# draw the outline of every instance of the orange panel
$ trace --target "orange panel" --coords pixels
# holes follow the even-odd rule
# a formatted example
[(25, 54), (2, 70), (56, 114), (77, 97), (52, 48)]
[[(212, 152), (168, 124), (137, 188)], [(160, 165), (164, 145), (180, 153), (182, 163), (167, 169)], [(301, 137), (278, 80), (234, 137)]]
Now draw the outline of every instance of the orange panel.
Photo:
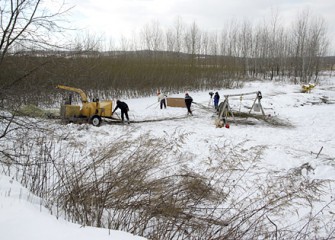
[(172, 107), (186, 107), (185, 104), (185, 99), (183, 98), (172, 98), (168, 97), (167, 100), (167, 106)]

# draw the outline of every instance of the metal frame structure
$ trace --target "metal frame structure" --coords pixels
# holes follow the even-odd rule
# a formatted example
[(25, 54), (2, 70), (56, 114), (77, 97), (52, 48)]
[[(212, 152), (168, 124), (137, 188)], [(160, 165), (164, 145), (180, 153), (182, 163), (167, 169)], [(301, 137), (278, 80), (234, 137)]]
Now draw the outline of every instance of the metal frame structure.
[(258, 106), (264, 117), (265, 115), (261, 102), (262, 96), (261, 91), (256, 91), (258, 92), (254, 92), (237, 94), (224, 95), (225, 99), (224, 102), (221, 103), (219, 107), (219, 118), (220, 120), (223, 119), (226, 121), (230, 114), (232, 116), (233, 120), (234, 121), (235, 121), (235, 117), (229, 104), (229, 97), (234, 97), (238, 96), (241, 98), (246, 95), (251, 95), (256, 94), (256, 96), (253, 102), (251, 109), (249, 110), (249, 114), (251, 113), (252, 109), (254, 109), (256, 105), (256, 100), (258, 105)]

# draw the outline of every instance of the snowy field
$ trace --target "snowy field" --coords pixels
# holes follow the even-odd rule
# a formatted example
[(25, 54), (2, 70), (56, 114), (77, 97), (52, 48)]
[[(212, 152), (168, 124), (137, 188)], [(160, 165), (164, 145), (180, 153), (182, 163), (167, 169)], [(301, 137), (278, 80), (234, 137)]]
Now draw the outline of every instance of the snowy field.
[[(212, 89), (219, 92), (222, 101), (225, 94), (237, 94), (261, 91), (263, 96), (261, 102), (268, 119), (276, 119), (286, 124), (277, 126), (257, 118), (250, 118), (235, 122), (233, 118), (228, 119), (231, 128), (216, 128), (215, 123), (215, 115), (208, 92), (188, 92), (195, 102), (192, 106), (194, 116), (187, 116), (186, 108), (174, 108), (160, 109), (156, 97), (120, 100), (127, 102), (130, 109), (129, 113), (131, 124), (102, 123), (100, 127), (73, 124), (61, 125), (58, 120), (42, 120), (40, 124), (49, 128), (60, 134), (67, 133), (69, 144), (75, 142), (78, 149), (78, 154), (86, 155), (90, 151), (122, 138), (135, 139), (144, 134), (166, 140), (170, 140), (183, 134), (185, 139), (180, 147), (189, 160), (186, 166), (199, 172), (208, 167), (212, 162), (207, 162), (215, 153), (215, 148), (226, 148), (233, 149), (236, 145), (242, 151), (244, 156), (248, 157), (253, 148), (261, 148), (262, 152), (257, 162), (253, 163), (250, 187), (257, 187), (256, 181), (262, 181), (263, 173), (284, 173), (296, 170), (300, 170), (301, 177), (310, 180), (330, 180), (329, 185), (318, 204), (313, 205), (312, 213), (317, 214), (323, 209), (324, 219), (334, 218), (335, 176), (335, 134), (333, 122), (335, 118), (335, 78), (323, 77), (319, 84), (309, 93), (300, 93), (300, 86), (281, 82), (248, 82), (242, 89), (222, 90)], [(34, 196), (12, 179), (4, 175), (0, 175), (0, 238), (4, 240), (34, 240), (55, 239), (69, 240), (100, 239), (135, 240), (144, 239), (128, 233), (80, 226), (52, 216), (42, 205), (40, 199)], [(254, 101), (256, 95), (249, 95), (242, 98), (236, 97), (229, 99), (233, 111), (248, 112)], [(296, 210), (297, 214), (281, 221), (278, 225), (285, 224), (292, 224), (304, 215), (304, 205)], [(184, 92), (177, 94), (169, 94), (169, 97), (184, 97)], [(320, 100), (325, 97), (329, 98), (327, 104)], [(174, 156), (166, 156), (167, 160)], [(335, 237), (334, 231), (331, 236)]]

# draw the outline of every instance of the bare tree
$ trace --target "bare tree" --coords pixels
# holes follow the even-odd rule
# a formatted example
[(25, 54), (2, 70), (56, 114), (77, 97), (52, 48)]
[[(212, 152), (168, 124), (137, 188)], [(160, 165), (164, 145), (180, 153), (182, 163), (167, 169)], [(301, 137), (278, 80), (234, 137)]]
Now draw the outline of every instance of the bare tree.
[(271, 81), (274, 77), (274, 73), (275, 75), (276, 68), (278, 68), (278, 62), (279, 58), (278, 53), (278, 43), (279, 23), (279, 16), (278, 12), (274, 12), (271, 19), (270, 24), (270, 30), (269, 34), (270, 40), (269, 38), (270, 44), (269, 53), (270, 63), (269, 63), (271, 71)]
[(200, 50), (201, 38), (201, 33), (199, 28), (195, 22), (193, 22), (184, 38), (184, 43), (186, 47), (188, 53), (192, 55), (198, 54)]
[(182, 21), (183, 20), (179, 17), (178, 17), (175, 22), (174, 28), (175, 46), (174, 51), (179, 52), (183, 51), (182, 50), (182, 40), (184, 32), (184, 27)]
[(329, 44), (329, 41), (327, 37), (327, 32), (325, 23), (324, 19), (320, 18), (315, 18), (313, 22), (311, 24), (309, 33), (308, 52), (308, 72), (307, 72), (309, 80), (314, 74), (315, 78), (315, 81), (317, 81), (318, 76), (320, 69), (321, 61), (321, 57), (325, 56), (327, 52)]
[[(50, 12), (42, 0), (0, 0), (0, 71), (3, 71), (3, 64), (9, 54), (13, 55), (15, 50), (19, 49), (24, 51), (28, 51), (32, 49), (39, 49), (44, 50), (51, 47), (57, 47), (51, 42), (52, 33), (59, 32), (65, 29), (60, 25), (61, 21), (59, 17), (62, 16), (70, 10), (65, 8), (63, 2), (54, 12)], [(7, 72), (7, 75), (6, 79), (2, 79), (0, 75), (0, 97), (1, 101), (8, 98), (9, 96), (13, 96), (13, 87), (18, 85), (29, 76), (33, 74), (41, 68), (47, 63), (47, 60), (43, 60), (39, 65), (32, 66), (26, 65), (27, 67), (19, 72)], [(0, 134), (1, 138), (6, 136), (6, 132), (11, 131), (9, 127), (14, 120), (14, 116), (9, 114), (8, 116), (1, 116), (0, 121), (6, 126)], [(0, 109), (5, 110), (9, 106), (8, 104), (0, 107)]]
[(295, 77), (299, 77), (302, 82), (310, 81), (313, 74), (317, 76), (319, 71), (320, 57), (325, 56), (328, 46), (328, 41), (327, 37), (325, 24), (322, 18), (312, 18), (309, 10), (304, 10), (299, 16), (294, 26), (292, 33), (293, 46), (295, 50), (295, 56), (294, 54), (295, 64), (294, 62), (295, 70)]
[(219, 42), (218, 35), (215, 31), (215, 33), (211, 34), (209, 40), (209, 52), (210, 54), (215, 56), (219, 54)]
[(144, 27), (141, 33), (145, 47), (149, 50), (156, 51), (162, 49), (163, 32), (158, 21), (152, 21), (152, 22), (144, 26)]
[(203, 32), (201, 35), (200, 53), (206, 55), (208, 54), (209, 48), (209, 33), (207, 32)]
[(295, 39), (294, 43), (295, 53), (295, 77), (299, 77), (303, 79), (307, 76), (303, 76), (305, 64), (304, 54), (307, 38), (308, 25), (309, 17), (309, 12), (307, 11), (306, 13), (306, 11), (300, 15), (293, 29), (293, 38), (291, 39)]
[(1, 64), (7, 53), (11, 51), (14, 45), (18, 45), (23, 49), (31, 49), (32, 47), (45, 49), (47, 47), (54, 46), (50, 40), (51, 36), (51, 33), (60, 31), (64, 29), (59, 24), (60, 21), (58, 17), (65, 14), (70, 9), (65, 9), (62, 3), (56, 11), (52, 13), (43, 5), (43, 0), (0, 0), (0, 55), (0, 64)]
[(122, 35), (120, 39), (120, 46), (122, 51), (129, 51), (131, 49), (130, 44), (131, 46), (129, 39), (128, 39), (124, 36)]
[(252, 43), (252, 27), (250, 22), (248, 21), (244, 21), (241, 26), (241, 31), (239, 32), (238, 39), (238, 48), (239, 48), (241, 52), (241, 56), (243, 60), (243, 75), (246, 77), (249, 66), (249, 59), (251, 55)]
[(174, 51), (176, 43), (176, 39), (173, 34), (173, 31), (170, 29), (168, 29), (166, 33), (166, 50), (169, 51)]

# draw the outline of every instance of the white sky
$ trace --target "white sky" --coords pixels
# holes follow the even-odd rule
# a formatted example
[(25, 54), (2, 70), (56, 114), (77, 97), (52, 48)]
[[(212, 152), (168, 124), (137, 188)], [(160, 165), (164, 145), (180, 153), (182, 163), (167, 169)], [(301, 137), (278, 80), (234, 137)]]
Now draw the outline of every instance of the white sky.
[(260, 21), (269, 20), (271, 16), (274, 12), (278, 12), (282, 24), (289, 24), (296, 19), (297, 15), (304, 10), (309, 9), (311, 14), (323, 18), (327, 23), (330, 38), (335, 39), (335, 0), (236, 0), (132, 0), (65, 0), (69, 5), (75, 6), (69, 19), (73, 26), (79, 27), (82, 31), (104, 36), (108, 39), (120, 39), (120, 36), (130, 37), (141, 30), (145, 25), (157, 20), (162, 27), (173, 27), (177, 17), (180, 17), (183, 23), (190, 24), (195, 21), (202, 31), (214, 32), (222, 30), (225, 24), (234, 19), (242, 21), (246, 18), (255, 24)]

